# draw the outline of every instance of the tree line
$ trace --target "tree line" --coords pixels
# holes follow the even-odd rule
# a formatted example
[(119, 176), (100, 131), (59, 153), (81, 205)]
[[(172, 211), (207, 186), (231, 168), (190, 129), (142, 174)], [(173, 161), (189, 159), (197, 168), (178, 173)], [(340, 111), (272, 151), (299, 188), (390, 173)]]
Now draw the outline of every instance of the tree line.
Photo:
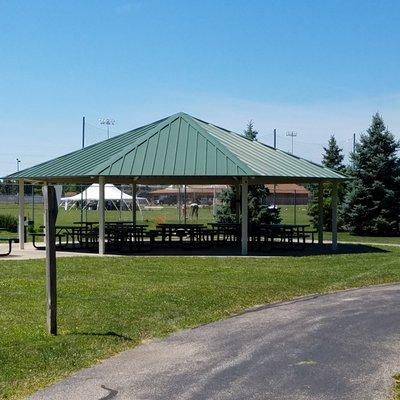
[[(400, 146), (399, 142), (387, 128), (381, 116), (377, 112), (372, 118), (371, 126), (363, 133), (350, 156), (350, 163), (345, 166), (343, 149), (339, 147), (333, 134), (330, 138), (328, 144), (324, 149), (322, 160), (324, 166), (343, 174), (349, 178), (347, 182), (339, 184), (338, 193), (338, 228), (360, 235), (400, 235), (400, 162), (398, 151)], [(249, 222), (257, 223), (261, 222), (270, 223), (280, 222), (279, 210), (274, 207), (268, 207), (267, 200), (269, 193), (268, 189), (263, 185), (250, 185), (249, 190)], [(221, 204), (217, 209), (217, 219), (222, 222), (233, 222), (236, 218), (235, 208), (238, 195), (234, 186), (222, 191), (219, 197)], [(326, 182), (323, 186), (323, 202), (324, 230), (330, 230), (332, 226), (331, 200), (332, 194), (332, 184)], [(318, 227), (319, 214), (318, 197), (318, 185), (308, 185), (311, 195), (311, 199), (308, 206), (308, 213), (314, 226)], [(243, 133), (248, 140), (257, 140), (258, 131), (254, 127), (253, 121), (250, 121)]]
[[(340, 185), (338, 195), (338, 227), (343, 230), (347, 230), (358, 235), (368, 235), (395, 236), (400, 234), (400, 159), (398, 153), (400, 143), (387, 128), (381, 116), (377, 112), (372, 118), (371, 126), (363, 133), (350, 156), (350, 165), (344, 165), (343, 149), (338, 146), (335, 137), (331, 136), (323, 155), (322, 164), (327, 167), (348, 176), (349, 180), (345, 183)], [(324, 184), (324, 229), (329, 230), (332, 224), (331, 213), (331, 200), (332, 184)], [(315, 226), (318, 226), (318, 207), (317, 190), (316, 186), (311, 186), (312, 199), (308, 208), (309, 214)]]

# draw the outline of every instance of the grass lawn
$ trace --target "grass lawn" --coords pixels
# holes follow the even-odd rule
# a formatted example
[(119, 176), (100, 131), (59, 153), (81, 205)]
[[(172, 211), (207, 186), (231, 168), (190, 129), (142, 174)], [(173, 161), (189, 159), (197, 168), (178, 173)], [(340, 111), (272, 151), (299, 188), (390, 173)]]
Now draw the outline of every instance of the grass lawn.
[[(392, 244), (396, 244), (400, 245), (400, 236), (393, 237), (371, 236), (359, 236), (351, 234), (348, 232), (338, 232), (338, 242), (349, 242), (356, 243), (354, 242), (364, 243), (377, 244), (381, 243)], [(324, 240), (331, 240), (331, 232), (324, 232)]]
[(181, 258), (121, 257), (97, 258), (90, 257), (58, 259), (59, 315), (59, 337), (50, 337), (45, 332), (44, 277), (44, 261), (0, 261), (0, 399), (20, 398), (83, 367), (89, 366), (117, 352), (134, 346), (147, 339), (164, 336), (174, 331), (221, 319), (250, 306), (288, 299), (305, 294), (326, 292), (352, 287), (400, 281), (400, 249), (388, 247), (382, 252), (301, 257), (248, 258)]
[(400, 400), (400, 374), (396, 376), (395, 375), (395, 379), (394, 400)]

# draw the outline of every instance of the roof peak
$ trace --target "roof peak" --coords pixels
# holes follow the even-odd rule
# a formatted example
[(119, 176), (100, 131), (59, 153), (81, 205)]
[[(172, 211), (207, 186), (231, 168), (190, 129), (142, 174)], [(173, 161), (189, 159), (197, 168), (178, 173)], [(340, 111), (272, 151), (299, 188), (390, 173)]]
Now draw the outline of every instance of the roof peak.
[(260, 142), (252, 142), (239, 134), (181, 111), (169, 116), (95, 144), (8, 176), (8, 179), (24, 178), (32, 180), (45, 181), (55, 178), (87, 177), (94, 180), (96, 176), (150, 178), (199, 177), (203, 180), (207, 177), (229, 178), (252, 177), (287, 180), (291, 178), (304, 181), (319, 179), (342, 179), (341, 175), (313, 163), (270, 147)]

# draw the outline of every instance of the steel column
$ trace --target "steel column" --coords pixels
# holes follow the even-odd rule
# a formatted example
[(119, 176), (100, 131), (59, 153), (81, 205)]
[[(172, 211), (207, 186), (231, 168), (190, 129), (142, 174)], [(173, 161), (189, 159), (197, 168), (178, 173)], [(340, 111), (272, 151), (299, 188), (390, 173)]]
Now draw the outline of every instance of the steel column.
[(318, 186), (318, 210), (319, 214), (318, 215), (318, 242), (321, 246), (323, 243), (323, 193), (323, 184), (321, 181)]
[(248, 255), (248, 181), (246, 178), (242, 180), (241, 189), (241, 199), (242, 209), (241, 230), (241, 255)]
[(105, 178), (103, 177), (99, 177), (99, 205), (98, 209), (99, 215), (99, 255), (104, 255), (105, 253), (105, 198), (104, 200), (105, 194)]
[(24, 182), (22, 179), (18, 181), (19, 184), (18, 197), (19, 210), (18, 227), (19, 247), (22, 251), (24, 248), (24, 244), (25, 238), (24, 239), (25, 220), (25, 212), (24, 207), (25, 209), (24, 186)]
[(335, 181), (335, 183), (333, 183), (332, 194), (332, 249), (335, 250), (337, 249), (337, 213), (338, 193), (338, 185)]

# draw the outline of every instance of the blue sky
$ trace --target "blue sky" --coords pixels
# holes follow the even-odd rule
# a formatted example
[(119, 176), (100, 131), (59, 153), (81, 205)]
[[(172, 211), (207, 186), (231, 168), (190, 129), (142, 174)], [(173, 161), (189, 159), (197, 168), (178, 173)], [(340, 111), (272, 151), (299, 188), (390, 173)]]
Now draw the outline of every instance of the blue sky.
[(97, 122), (99, 118), (109, 116), (117, 120), (111, 134), (120, 133), (164, 116), (183, 111), (236, 131), (242, 131), (248, 120), (253, 119), (263, 142), (272, 143), (272, 130), (278, 129), (278, 146), (287, 151), (291, 146), (285, 135), (286, 131), (296, 130), (295, 153), (320, 162), (322, 147), (333, 132), (346, 153), (350, 152), (353, 132), (358, 134), (368, 127), (372, 114), (379, 111), (397, 138), (400, 132), (400, 1), (188, 1), (149, 0), (93, 1), (0, 1), (0, 176), (15, 171), (15, 158), (20, 157), (24, 168), (80, 147), (82, 114), (87, 118), (88, 144), (103, 139), (106, 135)]

